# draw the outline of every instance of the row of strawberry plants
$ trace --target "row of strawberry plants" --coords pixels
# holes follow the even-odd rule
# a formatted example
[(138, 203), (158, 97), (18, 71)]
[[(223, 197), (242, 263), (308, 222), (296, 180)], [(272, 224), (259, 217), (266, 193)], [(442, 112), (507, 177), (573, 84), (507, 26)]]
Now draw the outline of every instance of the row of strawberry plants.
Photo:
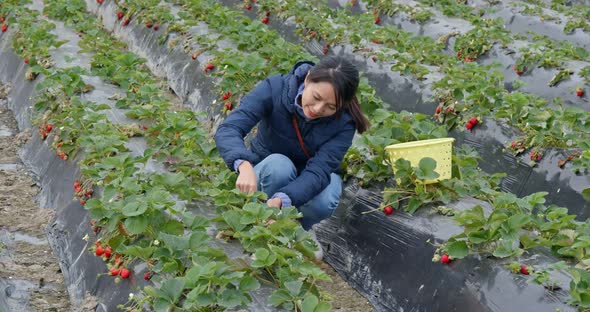
[[(418, 23), (423, 24), (430, 20), (430, 18), (434, 15), (431, 11), (420, 6), (415, 6), (413, 5), (396, 3), (392, 1), (382, 0), (366, 0), (368, 1), (363, 1), (366, 6), (371, 9), (372, 12), (375, 17), (375, 22), (378, 24), (380, 20), (379, 16), (383, 15), (392, 16), (400, 12), (407, 14), (409, 19)], [(352, 6), (357, 5), (355, 1), (347, 2)]]
[[(433, 192), (432, 190), (422, 189), (413, 192), (406, 190), (406, 195), (411, 194), (412, 198), (406, 209), (413, 211), (425, 203), (435, 203), (439, 202), (446, 203), (451, 200), (467, 195), (477, 196), (483, 199), (492, 200), (492, 195), (498, 196), (498, 192), (494, 190), (497, 186), (498, 181), (490, 182), (484, 179), (477, 183), (477, 188), (472, 185), (466, 185), (465, 182), (456, 179), (452, 181), (444, 188), (455, 192), (445, 192), (440, 190)], [(463, 175), (472, 177), (477, 170), (475, 167), (476, 161), (472, 158), (465, 158), (462, 160), (459, 158), (454, 161), (461, 164), (458, 169), (462, 171)], [(459, 246), (463, 246), (462, 243), (452, 243), (450, 248), (452, 257), (459, 258), (465, 249), (461, 249), (460, 253), (457, 251)], [(530, 201), (540, 202), (545, 194), (539, 193), (530, 196)], [(392, 201), (397, 202), (401, 202), (399, 197), (395, 197), (389, 196), (385, 202), (387, 203)], [(410, 128), (413, 121), (410, 116), (405, 116), (406, 126)], [(517, 253), (508, 253), (502, 254), (498, 252), (496, 255), (500, 257), (514, 256)], [(520, 201), (523, 202), (529, 202), (529, 197)], [(382, 111), (382, 116), (387, 116), (388, 112)], [(372, 142), (371, 138), (366, 138), (365, 142)], [(391, 194), (399, 194), (398, 190), (394, 190)], [(495, 176), (495, 180), (502, 176)], [(444, 246), (440, 251), (445, 251)], [(421, 137), (428, 137), (428, 134)], [(409, 168), (407, 171), (412, 172)], [(458, 192), (456, 190), (464, 190)], [(378, 129), (383, 130), (383, 128)]]
[[(504, 45), (513, 41), (513, 39), (528, 40), (532, 42), (519, 48), (519, 55), (513, 67), (515, 71), (519, 76), (538, 67), (547, 68), (556, 68), (560, 70), (548, 84), (553, 87), (562, 80), (567, 79), (574, 71), (566, 68), (571, 60), (584, 61), (590, 60), (590, 53), (582, 47), (578, 47), (567, 41), (556, 41), (544, 36), (539, 35), (529, 30), (529, 36), (514, 34), (510, 37), (510, 32), (504, 29), (502, 19), (490, 20), (482, 19), (480, 14), (471, 14), (472, 7), (462, 5), (465, 9), (460, 11), (449, 9), (463, 4), (451, 3), (444, 3), (445, 15), (456, 16), (458, 11), (470, 14), (459, 14), (476, 27), (457, 37), (454, 47), (457, 57), (467, 62), (472, 62), (492, 48), (496, 41), (500, 41)], [(407, 60), (398, 61), (398, 65), (391, 69), (411, 73), (420, 78), (429, 73), (426, 69)], [(590, 85), (590, 65), (578, 70), (578, 74)], [(367, 4), (376, 17), (375, 21), (379, 21), (378, 14), (381, 2)], [(573, 91), (581, 98), (584, 94), (583, 85), (579, 84)]]
[(567, 34), (573, 33), (576, 29), (580, 29), (586, 32), (590, 32), (590, 25), (587, 21), (590, 14), (590, 6), (586, 4), (568, 4), (564, 1), (559, 0), (557, 1), (552, 1), (551, 5), (549, 6), (545, 3), (541, 1), (533, 3), (511, 3), (512, 6), (518, 6), (523, 7), (521, 13), (525, 15), (534, 16), (538, 16), (543, 20), (557, 21), (556, 23), (561, 24), (564, 22), (559, 15), (560, 12), (569, 18), (565, 23), (563, 31)]
[[(154, 217), (155, 221), (159, 219), (160, 215), (154, 216), (151, 215), (156, 211), (162, 210), (166, 207), (171, 215), (180, 213), (165, 204), (173, 203), (166, 199), (169, 198), (166, 188), (171, 186), (172, 180), (176, 183), (185, 181), (179, 179), (176, 175), (159, 177), (151, 181), (149, 177), (138, 175), (134, 175), (133, 165), (146, 161), (149, 155), (144, 155), (140, 161), (132, 159), (126, 155), (106, 154), (112, 156), (106, 159), (107, 163), (99, 163), (96, 159), (86, 160), (82, 161), (82, 173), (89, 178), (77, 186), (81, 189), (90, 189), (94, 179), (101, 184), (107, 183), (102, 199), (91, 199), (86, 203), (86, 207), (91, 210), (91, 214), (98, 220), (96, 226), (101, 225), (106, 227), (111, 234), (118, 231), (116, 235), (103, 234), (104, 241), (107, 241), (113, 247), (122, 249), (123, 254), (127, 254), (128, 250), (133, 255), (149, 261), (153, 264), (152, 272), (165, 272), (174, 276), (174, 270), (185, 271), (184, 266), (180, 265), (186, 257), (176, 257), (171, 261), (170, 257), (161, 257), (155, 262), (153, 254), (167, 255), (171, 252), (179, 252), (183, 250), (181, 247), (186, 247), (183, 240), (165, 235), (167, 232), (155, 230), (147, 225), (148, 215)], [(304, 285), (303, 281), (297, 281), (297, 271), (293, 269), (289, 270), (282, 269), (283, 279), (290, 278), (294, 280), (284, 281), (284, 284), (292, 288), (277, 293), (275, 303), (280, 304), (287, 302), (288, 304), (290, 297), (295, 298), (290, 301), (300, 305), (303, 303), (297, 303), (301, 292), (306, 294), (304, 302), (307, 308), (315, 305), (326, 308), (326, 303), (318, 303), (316, 297), (307, 292), (312, 291), (317, 293), (314, 281), (318, 279), (326, 279), (325, 273), (317, 270), (313, 270), (313, 266), (307, 265), (299, 259), (297, 260), (292, 259), (296, 254), (292, 249), (288, 255), (281, 255), (280, 260), (301, 266), (303, 270), (307, 270), (305, 274), (313, 277), (312, 282)], [(297, 244), (302, 244), (307, 246), (307, 253), (309, 256), (311, 246), (309, 241), (305, 241), (306, 236), (294, 230), (294, 210), (284, 210), (282, 215), (273, 215), (274, 219), (284, 222), (276, 222), (274, 229), (278, 232), (291, 228), (292, 232), (298, 235), (294, 248), (298, 249)], [(202, 220), (197, 221), (187, 212), (183, 212), (183, 219), (194, 220), (185, 225), (180, 226), (177, 220), (175, 224), (173, 220), (165, 222), (168, 232), (173, 231), (177, 234), (180, 234), (180, 229), (185, 228), (191, 228), (195, 223), (199, 224), (199, 229), (205, 225)], [(59, 119), (51, 119), (51, 114), (45, 114), (45, 124), (52, 125), (59, 122), (58, 120), (84, 119), (86, 116), (74, 115), (68, 115), (58, 114)], [(155, 249), (151, 246), (141, 246), (143, 242), (150, 241), (155, 242), (153, 235), (159, 232), (161, 232), (156, 238), (165, 242), (169, 252), (165, 252), (159, 249)], [(114, 59), (120, 61), (115, 63), (121, 69), (129, 69), (126, 74), (133, 74), (125, 61), (129, 54), (121, 53), (118, 55), (114, 55)], [(164, 121), (159, 125), (167, 125), (177, 115), (171, 112), (165, 115), (151, 115), (151, 118)], [(61, 132), (57, 135), (61, 138), (53, 141), (65, 148), (69, 145), (77, 146), (77, 142), (68, 141), (67, 137), (63, 137)], [(148, 289), (152, 296), (151, 300), (156, 300), (154, 304), (163, 305), (161, 296), (162, 292)], [(256, 222), (245, 223), (239, 217), (236, 222), (244, 232), (257, 227), (249, 225)], [(184, 281), (175, 277), (172, 282), (164, 282), (165, 292), (171, 287), (175, 288)], [(131, 113), (144, 118), (147, 117), (147, 111), (140, 109), (147, 103), (141, 103), (141, 105), (136, 105), (139, 110), (131, 111)], [(108, 141), (101, 137), (98, 141), (90, 141), (95, 144), (101, 142), (98, 146), (109, 147), (105, 150), (115, 153), (112, 146), (108, 146)], [(257, 264), (252, 266), (268, 268), (273, 265), (274, 261), (270, 261), (273, 257), (266, 257), (266, 262)], [(189, 243), (196, 242), (202, 241), (202, 232), (192, 233)], [(141, 233), (142, 239), (136, 242), (140, 247), (136, 246), (125, 248), (126, 243), (138, 238)], [(57, 102), (57, 98), (65, 99), (68, 96), (58, 96), (53, 103), (46, 99), (43, 100), (44, 106), (48, 105), (54, 107)], [(137, 89), (132, 83), (128, 83), (130, 90), (128, 94), (140, 92), (144, 87)], [(192, 301), (200, 299), (201, 293), (192, 290)], [(104, 33), (94, 33), (93, 40), (97, 40), (99, 35), (101, 39), (109, 37)], [(137, 194), (149, 193), (154, 191), (155, 197), (144, 198)], [(279, 237), (281, 242), (286, 243), (294, 243), (287, 237)], [(264, 249), (258, 248), (255, 253), (261, 257), (264, 253)], [(123, 260), (119, 257), (113, 265), (116, 269)], [(213, 287), (216, 289), (206, 289), (207, 293), (223, 288), (228, 289), (228, 287)], [(251, 209), (260, 211), (261, 207), (250, 203)], [(148, 90), (154, 88), (144, 81), (134, 81), (137, 83), (146, 83)], [(240, 201), (234, 198), (231, 204), (239, 206)], [(59, 72), (54, 77), (64, 78), (64, 72)], [(218, 157), (215, 168), (223, 167)], [(189, 133), (185, 141), (189, 139), (195, 139), (194, 134)], [(168, 298), (167, 304), (175, 304), (170, 300), (176, 300), (179, 298)], [(191, 129), (199, 129), (198, 123), (193, 123)], [(236, 297), (234, 288), (233, 295), (229, 286), (228, 295)], [(183, 116), (183, 122), (185, 117), (190, 121), (195, 116)], [(237, 211), (232, 211), (235, 213), (227, 215), (242, 216)], [(76, 127), (72, 129), (85, 128), (78, 125), (67, 125)], [(56, 83), (60, 80), (48, 79), (49, 82)], [(159, 185), (156, 181), (165, 181), (164, 185)], [(221, 296), (219, 300), (220, 302), (228, 298)], [(75, 81), (82, 81), (78, 75), (74, 80)], [(211, 268), (219, 272), (221, 268), (217, 267)], [(68, 129), (64, 126), (64, 134), (67, 134)], [(85, 19), (90, 21), (89, 16), (82, 16)], [(70, 78), (74, 77), (73, 73), (69, 73)], [(129, 75), (129, 77), (135, 76), (137, 80), (138, 75)], [(172, 143), (167, 143), (162, 146), (168, 146)], [(267, 211), (263, 215), (268, 218)], [(212, 252), (218, 256), (220, 252)], [(235, 277), (231, 282), (235, 285)], [(258, 218), (254, 218), (255, 221), (261, 221)], [(276, 257), (274, 249), (272, 256)], [(187, 142), (183, 142), (185, 147), (186, 149)], [(156, 101), (156, 103), (163, 103), (163, 101)], [(199, 237), (193, 241), (192, 237)], [(64, 4), (59, 2), (52, 2), (58, 4)], [(96, 23), (92, 29), (96, 29)], [(151, 202), (151, 200), (159, 200), (155, 202)], [(140, 112), (146, 115), (139, 115)], [(257, 247), (263, 246), (260, 243)], [(150, 94), (153, 99), (154, 94)], [(175, 131), (173, 136), (177, 136)], [(115, 212), (123, 212), (123, 216), (122, 214)], [(290, 226), (285, 226), (286, 222)], [(296, 289), (298, 293), (293, 293)], [(229, 176), (226, 172), (225, 177)], [(244, 210), (248, 211), (247, 206)], [(252, 281), (247, 283), (251, 285)], [(193, 194), (184, 194), (187, 195), (195, 195)], [(151, 256), (152, 255), (150, 259), (145, 259)], [(48, 8), (52, 8), (49, 4)], [(166, 107), (158, 107), (161, 109)], [(139, 205), (142, 203), (147, 205)], [(196, 158), (195, 155), (190, 155)], [(54, 76), (50, 74), (49, 77)], [(151, 112), (153, 112), (153, 105)], [(278, 263), (282, 261), (275, 261)], [(209, 283), (211, 287), (211, 281)]]
[[(341, 11), (333, 11), (326, 7), (319, 6), (314, 9), (314, 14), (306, 14), (310, 9), (301, 3), (286, 2), (279, 7), (263, 0), (257, 2), (260, 6), (260, 10), (273, 10), (280, 16), (295, 16), (301, 28), (307, 32), (318, 33), (320, 29), (337, 35), (332, 38), (325, 36), (326, 45), (343, 37), (338, 31), (331, 32), (332, 25), (329, 16), (336, 22), (351, 26), (347, 28), (352, 34), (350, 42), (360, 44), (359, 38), (372, 38), (375, 42), (418, 57), (418, 62), (424, 61), (432, 65), (440, 66), (445, 76), (433, 85), (440, 104), (433, 116), (450, 129), (459, 124), (471, 129), (468, 121), (474, 116), (492, 116), (519, 128), (524, 133), (506, 147), (515, 154), (519, 154), (532, 147), (531, 161), (540, 161), (540, 148), (551, 147), (566, 147), (586, 150), (587, 136), (583, 135), (587, 126), (588, 113), (574, 107), (563, 108), (559, 102), (554, 103), (560, 113), (555, 116), (548, 116), (546, 110), (548, 102), (535, 95), (521, 92), (512, 93), (504, 90), (504, 77), (495, 67), (460, 61), (442, 53), (445, 44), (426, 37), (417, 37), (390, 26), (375, 27), (373, 20), (364, 15), (357, 17), (347, 16)], [(507, 42), (513, 41), (510, 34), (501, 28), (500, 21), (478, 19), (480, 25), (457, 40), (457, 45), (470, 46), (472, 40), (488, 37), (489, 33), (497, 33), (497, 39)], [(574, 172), (583, 172), (590, 162), (590, 158), (587, 152), (579, 153), (574, 151)], [(425, 69), (418, 64), (404, 65), (399, 61), (391, 70), (415, 70), (422, 73), (426, 73)], [(491, 47), (492, 42), (487, 42), (466, 58), (475, 57)], [(388, 54), (382, 53), (378, 58), (403, 58), (401, 53)], [(322, 25), (323, 28), (312, 28), (316, 24)], [(517, 74), (521, 74), (520, 69), (516, 67)], [(576, 49), (569, 54), (576, 55)], [(491, 26), (495, 31), (488, 31)], [(498, 103), (503, 103), (498, 110)], [(573, 47), (565, 45), (564, 49)], [(412, 57), (412, 63), (417, 61)]]
[[(527, 69), (531, 70), (537, 67), (552, 68), (563, 68), (566, 62), (574, 60), (579, 60), (586, 61), (590, 60), (590, 53), (582, 47), (578, 47), (567, 41), (556, 41), (544, 36), (539, 35), (529, 30), (530, 37), (514, 34), (514, 39), (530, 40), (532, 44), (519, 48), (521, 53), (515, 65), (518, 70), (523, 73)], [(455, 2), (451, 4), (438, 2), (434, 3), (427, 0), (426, 4), (433, 5), (435, 4), (439, 9), (443, 8), (447, 9), (451, 6), (463, 7), (465, 12), (471, 12), (475, 9), (465, 4)], [(481, 13), (473, 14), (463, 14), (461, 17), (477, 25), (481, 19)], [(457, 15), (448, 10), (444, 10), (446, 15), (455, 17)], [(502, 27), (502, 20), (496, 20), (497, 24), (496, 27)], [(478, 40), (488, 40), (484, 35)], [(456, 52), (460, 53), (461, 49), (455, 48)], [(580, 70), (580, 75), (583, 76), (584, 71)], [(471, 60), (475, 59), (472, 56)], [(590, 69), (590, 66), (585, 67)]]
[[(49, 53), (50, 49), (60, 47), (66, 41), (59, 41), (56, 35), (51, 34), (48, 32), (55, 28), (55, 25), (40, 18), (40, 13), (35, 11), (28, 15), (18, 18), (22, 14), (28, 1), (23, 0), (21, 1), (13, 1), (15, 6), (14, 8), (8, 4), (0, 7), (0, 24), (2, 24), (2, 33), (7, 32), (14, 24), (18, 23), (23, 30), (15, 34), (13, 41), (13, 47), (15, 51), (24, 58), (24, 62), (31, 66), (25, 75), (26, 79), (33, 80), (43, 68), (49, 68), (54, 66)], [(34, 23), (36, 27), (31, 27)]]

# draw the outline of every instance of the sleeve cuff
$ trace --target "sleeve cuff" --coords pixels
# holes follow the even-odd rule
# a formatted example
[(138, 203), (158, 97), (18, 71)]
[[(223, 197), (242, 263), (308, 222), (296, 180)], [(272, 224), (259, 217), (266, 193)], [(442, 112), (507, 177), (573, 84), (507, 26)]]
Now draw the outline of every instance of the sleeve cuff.
[(234, 161), (234, 171), (238, 172), (238, 170), (239, 166), (246, 160), (240, 159), (238, 159)]
[(292, 206), (292, 204), (291, 200), (287, 194), (281, 192), (277, 192), (270, 198), (276, 198), (278, 197), (281, 201), (281, 207), (288, 207)]

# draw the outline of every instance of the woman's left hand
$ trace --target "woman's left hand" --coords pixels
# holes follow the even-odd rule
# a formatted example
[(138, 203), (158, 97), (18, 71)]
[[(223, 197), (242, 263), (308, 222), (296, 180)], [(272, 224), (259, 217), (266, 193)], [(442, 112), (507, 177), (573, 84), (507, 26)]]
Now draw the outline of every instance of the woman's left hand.
[(267, 205), (270, 207), (274, 207), (281, 208), (282, 204), (282, 202), (280, 198), (276, 197), (277, 198), (274, 198), (267, 200)]

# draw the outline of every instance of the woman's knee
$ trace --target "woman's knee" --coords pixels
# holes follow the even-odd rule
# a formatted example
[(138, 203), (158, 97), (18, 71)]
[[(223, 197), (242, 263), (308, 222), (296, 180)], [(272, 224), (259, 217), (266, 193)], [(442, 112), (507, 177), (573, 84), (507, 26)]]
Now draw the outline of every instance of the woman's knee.
[(332, 173), (331, 178), (330, 184), (312, 201), (311, 206), (313, 205), (314, 213), (318, 218), (323, 219), (331, 216), (339, 204), (342, 191), (342, 181), (339, 175)]
[(271, 154), (254, 167), (255, 170), (260, 183), (263, 188), (268, 187), (271, 185), (280, 184), (279, 187), (283, 186), (297, 177), (297, 173), (296, 168), (292, 161), (287, 156), (280, 154)]

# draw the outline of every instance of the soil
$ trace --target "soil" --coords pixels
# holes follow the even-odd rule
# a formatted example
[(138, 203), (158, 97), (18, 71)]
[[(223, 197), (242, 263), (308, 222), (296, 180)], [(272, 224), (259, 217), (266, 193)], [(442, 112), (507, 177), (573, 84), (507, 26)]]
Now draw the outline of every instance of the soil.
[(21, 311), (93, 311), (97, 304), (90, 297), (82, 307), (71, 308), (67, 291), (57, 258), (53, 254), (48, 242), (45, 229), (52, 219), (54, 210), (39, 206), (35, 199), (39, 189), (20, 160), (18, 154), (20, 148), (30, 136), (30, 131), (19, 132), (12, 113), (6, 106), (8, 87), (0, 85), (0, 291), (0, 312)]
[(332, 282), (319, 282), (318, 285), (331, 297), (332, 311), (351, 312), (369, 312), (374, 311), (373, 306), (361, 295), (355, 290), (329, 265), (326, 263), (322, 262), (317, 264), (319, 264), (320, 268), (330, 275)]

